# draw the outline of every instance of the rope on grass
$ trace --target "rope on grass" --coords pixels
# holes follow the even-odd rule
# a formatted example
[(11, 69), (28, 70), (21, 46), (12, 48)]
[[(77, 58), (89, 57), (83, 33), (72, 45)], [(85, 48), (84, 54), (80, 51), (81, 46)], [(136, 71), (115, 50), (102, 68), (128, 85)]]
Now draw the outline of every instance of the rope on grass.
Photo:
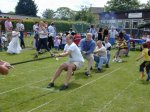
[(11, 65), (16, 65), (26, 63), (30, 62), (39, 61), (45, 59), (52, 58), (49, 56), (41, 58), (40, 58), (28, 60), (19, 62), (11, 63)]

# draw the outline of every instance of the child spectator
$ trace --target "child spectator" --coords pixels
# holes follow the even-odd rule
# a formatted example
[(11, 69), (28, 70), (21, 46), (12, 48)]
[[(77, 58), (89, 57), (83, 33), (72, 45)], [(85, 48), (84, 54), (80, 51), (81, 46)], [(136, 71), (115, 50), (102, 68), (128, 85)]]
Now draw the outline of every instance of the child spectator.
[(59, 46), (61, 41), (57, 35), (56, 38), (54, 40), (54, 46), (55, 50), (59, 50)]
[(11, 54), (16, 54), (17, 52), (17, 54), (21, 52), (22, 49), (19, 42), (19, 32), (17, 31), (12, 31), (12, 39), (10, 43), (9, 44), (7, 52)]
[(61, 38), (61, 42), (60, 49), (63, 50), (64, 50), (64, 48), (66, 44), (66, 34), (63, 34)]
[(143, 58), (144, 60), (142, 64), (141, 62), (140, 69), (141, 75), (141, 79), (144, 79), (145, 75), (144, 74), (144, 69), (146, 66), (146, 71), (148, 75), (148, 77), (146, 81), (149, 81), (150, 79), (149, 73), (150, 67), (150, 57), (148, 53), (147, 43), (144, 43), (142, 46), (142, 50), (143, 48), (141, 56), (140, 56), (135, 60), (137, 61)]

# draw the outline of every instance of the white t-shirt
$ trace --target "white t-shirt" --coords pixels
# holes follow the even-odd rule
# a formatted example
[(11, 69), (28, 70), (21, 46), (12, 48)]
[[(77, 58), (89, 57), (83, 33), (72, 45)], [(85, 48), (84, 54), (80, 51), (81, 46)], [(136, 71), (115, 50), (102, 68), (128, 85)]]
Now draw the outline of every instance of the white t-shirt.
[(39, 32), (38, 30), (39, 36), (39, 38), (44, 39), (44, 38), (48, 38), (48, 34), (44, 34), (47, 33), (48, 33), (46, 29), (41, 29), (39, 26)]
[[(104, 42), (106, 50), (107, 49), (110, 47), (111, 47), (111, 45), (108, 41), (107, 43)], [(111, 51), (107, 50), (107, 54), (110, 54), (110, 52)]]
[(115, 38), (116, 36), (117, 34), (118, 36), (118, 32), (115, 30), (109, 30), (110, 38)]
[(33, 28), (34, 32), (38, 32), (39, 26), (35, 24), (34, 26), (33, 24)]
[(24, 24), (20, 23), (18, 23), (17, 22), (16, 27), (19, 31), (23, 31), (25, 28), (24, 29)]
[(96, 36), (97, 33), (95, 28), (90, 28), (89, 33), (92, 33), (92, 35)]
[(49, 36), (55, 37), (55, 28), (54, 27), (50, 25), (48, 28)]
[(64, 48), (64, 51), (71, 51), (71, 55), (69, 57), (69, 61), (72, 62), (84, 62), (84, 59), (80, 51), (80, 50), (74, 42), (70, 45), (66, 44)]
[(103, 57), (107, 57), (107, 51), (105, 47), (103, 45), (100, 49), (98, 46), (96, 46), (95, 51), (97, 51), (99, 52), (95, 55)]

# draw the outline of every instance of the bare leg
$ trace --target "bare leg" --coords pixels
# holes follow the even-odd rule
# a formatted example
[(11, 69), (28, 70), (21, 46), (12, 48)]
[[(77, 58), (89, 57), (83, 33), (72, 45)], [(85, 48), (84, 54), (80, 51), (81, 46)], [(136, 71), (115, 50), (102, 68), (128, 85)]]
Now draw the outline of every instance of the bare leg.
[(73, 64), (68, 64), (67, 69), (67, 74), (64, 84), (67, 85), (68, 85), (69, 82), (72, 76), (72, 72), (76, 69), (76, 66)]
[(56, 71), (54, 75), (51, 80), (52, 83), (54, 83), (54, 82), (60, 75), (63, 70), (67, 69), (67, 64), (62, 64)]

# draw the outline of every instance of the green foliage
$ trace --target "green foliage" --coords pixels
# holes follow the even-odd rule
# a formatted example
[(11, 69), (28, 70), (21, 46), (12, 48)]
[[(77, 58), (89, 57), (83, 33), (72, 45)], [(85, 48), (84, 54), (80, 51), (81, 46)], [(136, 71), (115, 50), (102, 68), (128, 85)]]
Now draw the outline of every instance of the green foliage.
[(137, 0), (111, 0), (109, 1), (108, 1), (106, 6), (105, 7), (105, 11), (109, 12), (110, 11), (125, 11), (129, 10), (140, 9), (141, 5), (139, 1)]
[(146, 9), (150, 9), (150, 0), (148, 0), (144, 7)]
[[(33, 31), (33, 26), (35, 22), (44, 21), (49, 23), (47, 24), (51, 24), (51, 22), (55, 22), (54, 23), (57, 29), (57, 32), (64, 32), (69, 30), (73, 25), (78, 24), (83, 24), (83, 31), (87, 31), (86, 30), (88, 26), (89, 25), (85, 22), (80, 22), (66, 21), (57, 20), (57, 21), (50, 20), (44, 19), (38, 19), (40, 20), (36, 19), (38, 20), (23, 20), (23, 23), (25, 27), (25, 31)], [(16, 25), (17, 21), (14, 21), (12, 22), (14, 27), (16, 27)], [(80, 29), (82, 28), (78, 28), (77, 32), (78, 32), (82, 31)]]
[[(66, 72), (62, 73), (55, 83), (56, 88), (48, 89), (46, 88), (51, 78), (54, 74), (57, 68), (68, 59), (62, 57), (58, 62), (53, 58), (49, 58), (44, 60), (27, 63), (22, 64), (14, 66), (15, 68), (11, 70), (9, 74), (5, 76), (0, 75), (0, 100), (1, 104), (0, 110), (3, 112), (27, 112), (31, 111), (38, 112), (149, 112), (150, 96), (150, 82), (141, 81), (139, 78), (139, 73), (138, 68), (141, 62), (137, 63), (135, 59), (139, 54), (140, 52), (133, 51), (135, 52), (130, 52), (130, 57), (124, 58), (128, 62), (120, 63), (114, 63), (110, 60), (110, 68), (103, 67), (103, 73), (95, 73), (95, 70), (92, 70), (92, 77), (87, 77), (84, 75), (85, 69), (87, 65), (87, 60), (83, 67), (79, 70), (75, 71), (75, 73), (70, 81), (68, 90), (62, 91), (58, 91), (59, 87), (63, 84), (66, 76)], [(23, 61), (33, 59), (33, 54), (37, 51), (33, 50), (26, 50), (21, 51), (21, 54), (15, 55), (9, 55), (5, 52), (0, 52), (1, 59), (7, 61), (11, 63)], [(49, 56), (49, 53), (44, 53), (39, 56), (39, 58)], [(116, 50), (111, 51), (112, 59)], [(33, 38), (24, 38), (29, 39), (33, 40)], [(30, 44), (29, 42), (25, 45)]]
[(58, 8), (55, 14), (56, 14), (56, 18), (58, 19), (65, 20), (73, 20), (74, 16), (74, 11), (69, 8), (65, 7), (62, 7)]
[(79, 21), (85, 21), (89, 23), (93, 23), (95, 19), (93, 15), (90, 11), (90, 8), (86, 7), (82, 7), (80, 11), (76, 12), (75, 17), (76, 22), (77, 21), (81, 20)]
[(17, 15), (18, 14), (19, 14), (31, 16), (36, 16), (36, 15), (38, 11), (37, 6), (34, 2), (33, 0), (19, 0), (19, 1), (15, 9)]
[(53, 19), (55, 16), (55, 12), (54, 11), (50, 9), (46, 9), (43, 13), (42, 16), (47, 19)]
[(7, 12), (10, 14), (15, 14), (15, 12), (11, 11)]

